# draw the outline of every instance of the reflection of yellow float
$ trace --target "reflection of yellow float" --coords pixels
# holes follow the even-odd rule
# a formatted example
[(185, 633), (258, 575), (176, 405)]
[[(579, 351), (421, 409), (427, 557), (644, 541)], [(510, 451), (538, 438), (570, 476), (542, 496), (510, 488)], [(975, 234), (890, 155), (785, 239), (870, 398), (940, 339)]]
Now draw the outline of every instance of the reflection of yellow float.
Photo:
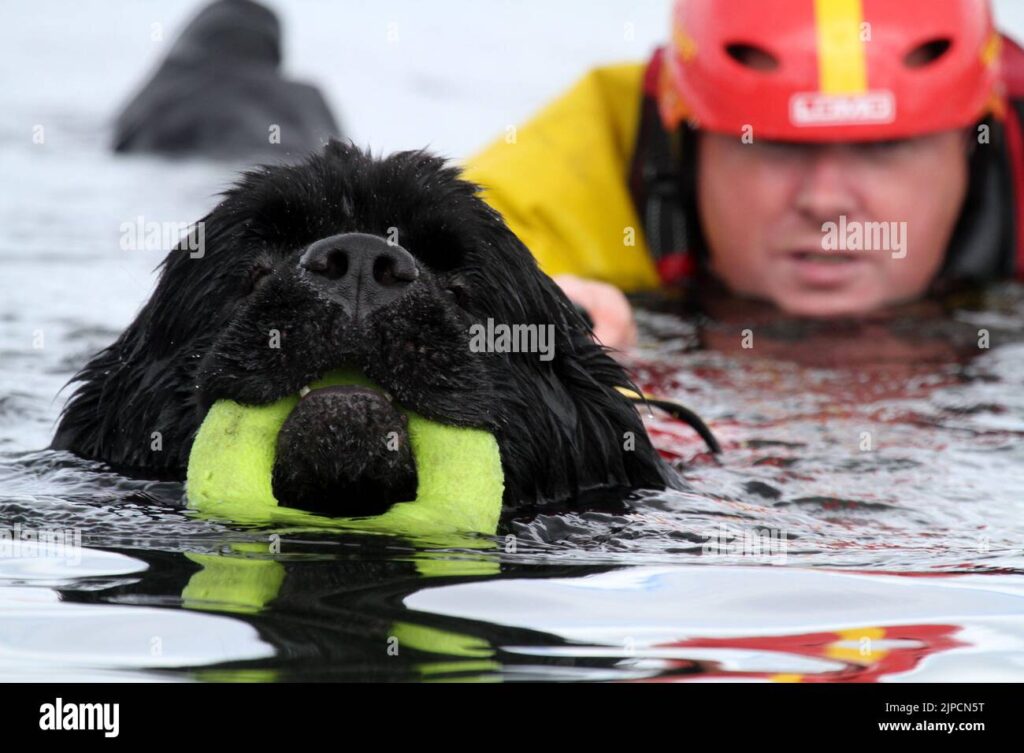
[[(276, 559), (269, 542), (234, 543), (227, 554), (207, 554), (187, 553), (186, 557), (203, 568), (192, 576), (181, 594), (183, 606), (189, 609), (253, 616), (263, 611), (279, 593), (286, 576), (286, 565)], [(406, 621), (397, 621), (388, 632), (400, 653), (409, 650), (437, 656), (416, 663), (415, 668), (425, 681), (434, 678), (449, 680), (464, 673), (475, 682), (496, 679), (501, 665), (494, 659), (495, 647), (479, 637)], [(498, 559), (482, 554), (476, 557), (464, 551), (457, 560), (451, 553), (418, 552), (414, 561), (419, 574), (428, 577), (478, 576), (498, 574), (500, 567)], [(216, 669), (199, 670), (198, 679), (217, 682), (273, 682), (280, 678), (276, 669)], [(452, 534), (441, 538), (462, 548), (493, 549), (495, 545), (490, 540)]]
[[(406, 411), (411, 448), (417, 467), (418, 485), (416, 500), (397, 503), (381, 516), (355, 518), (333, 518), (279, 506), (273, 494), (271, 483), (277, 436), (299, 399), (296, 394), (264, 407), (243, 406), (225, 399), (212, 406), (194, 441), (188, 467), (187, 487), (190, 506), (208, 516), (240, 523), (268, 523), (299, 527), (356, 530), (410, 535), (427, 535), (466, 532), (495, 534), (502, 507), (504, 479), (497, 442), (491, 434), (481, 430), (447, 426)], [(371, 385), (366, 379), (355, 374), (336, 371), (311, 386), (315, 388), (351, 384)]]

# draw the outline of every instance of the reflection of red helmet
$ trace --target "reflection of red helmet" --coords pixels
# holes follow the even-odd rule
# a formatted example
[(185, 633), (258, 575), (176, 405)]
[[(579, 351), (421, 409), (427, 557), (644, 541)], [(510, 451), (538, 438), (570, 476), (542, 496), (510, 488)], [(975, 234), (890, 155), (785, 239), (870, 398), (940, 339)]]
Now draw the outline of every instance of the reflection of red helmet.
[(988, 0), (677, 0), (673, 15), (672, 41), (666, 52), (659, 88), (659, 107), (664, 125), (671, 130), (687, 119), (702, 129), (776, 140), (803, 141), (888, 140), (965, 127), (993, 112), (1000, 115), (1001, 87), (998, 70), (1000, 38), (994, 27)]

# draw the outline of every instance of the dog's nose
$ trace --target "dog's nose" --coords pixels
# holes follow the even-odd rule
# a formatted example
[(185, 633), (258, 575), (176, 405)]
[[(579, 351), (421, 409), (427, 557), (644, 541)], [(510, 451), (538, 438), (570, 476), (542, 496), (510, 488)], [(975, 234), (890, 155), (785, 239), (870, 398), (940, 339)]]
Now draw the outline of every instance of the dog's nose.
[(312, 283), (331, 299), (339, 303), (354, 317), (364, 316), (400, 298), (419, 275), (419, 269), (413, 256), (400, 246), (390, 243), (383, 237), (361, 233), (347, 233), (324, 238), (312, 244), (301, 256), (298, 264), (307, 274)]

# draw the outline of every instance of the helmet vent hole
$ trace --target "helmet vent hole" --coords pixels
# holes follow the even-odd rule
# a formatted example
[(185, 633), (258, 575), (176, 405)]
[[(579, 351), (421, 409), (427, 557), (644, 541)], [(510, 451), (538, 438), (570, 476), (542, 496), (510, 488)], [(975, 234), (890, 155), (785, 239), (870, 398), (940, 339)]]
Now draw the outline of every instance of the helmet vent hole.
[(773, 54), (762, 48), (747, 43), (734, 43), (726, 46), (725, 51), (731, 58), (741, 65), (749, 69), (761, 72), (771, 72), (777, 70), (780, 65), (779, 61)]
[(952, 40), (945, 38), (941, 38), (928, 41), (916, 47), (905, 56), (904, 63), (909, 69), (920, 69), (934, 64), (948, 52), (952, 45)]

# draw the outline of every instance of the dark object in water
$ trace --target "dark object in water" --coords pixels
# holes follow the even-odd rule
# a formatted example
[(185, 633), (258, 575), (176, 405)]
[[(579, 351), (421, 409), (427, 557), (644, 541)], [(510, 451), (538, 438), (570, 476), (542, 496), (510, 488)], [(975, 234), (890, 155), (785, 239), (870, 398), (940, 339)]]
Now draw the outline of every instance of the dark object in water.
[[(146, 478), (184, 479), (194, 439), (211, 406), (224, 399), (249, 406), (268, 405), (299, 394), (333, 370), (356, 369), (381, 392), (315, 394), (308, 391), (293, 426), (278, 437), (273, 481), (276, 498), (300, 509), (318, 493), (326, 497), (344, 484), (382, 505), (404, 495), (419, 479), (415, 455), (381, 459), (362, 444), (342, 447), (346, 436), (401, 436), (404, 430), (391, 405), (447, 426), (482, 429), (496, 438), (504, 474), (505, 512), (565, 505), (598, 490), (663, 489), (683, 482), (652, 445), (636, 407), (621, 391), (636, 392), (625, 370), (609, 355), (555, 282), (541, 272), (530, 252), (455, 168), (425, 150), (402, 152), (380, 159), (351, 144), (334, 142), (301, 164), (268, 166), (248, 172), (204, 220), (205, 253), (199, 258), (175, 249), (167, 256), (156, 291), (133, 323), (115, 343), (98, 353), (74, 379), (81, 383), (65, 409), (52, 445)], [(550, 358), (537, 348), (473, 342), (475, 328), (547, 332)], [(332, 462), (309, 462), (315, 457), (332, 456)]]
[(117, 118), (113, 147), (116, 152), (142, 152), (176, 156), (203, 156), (233, 159), (303, 156), (322, 147), (328, 138), (340, 136), (339, 127), (320, 91), (311, 85), (288, 80), (281, 75), (281, 30), (277, 16), (264, 6), (250, 0), (218, 0), (205, 7), (186, 27), (159, 68)]

